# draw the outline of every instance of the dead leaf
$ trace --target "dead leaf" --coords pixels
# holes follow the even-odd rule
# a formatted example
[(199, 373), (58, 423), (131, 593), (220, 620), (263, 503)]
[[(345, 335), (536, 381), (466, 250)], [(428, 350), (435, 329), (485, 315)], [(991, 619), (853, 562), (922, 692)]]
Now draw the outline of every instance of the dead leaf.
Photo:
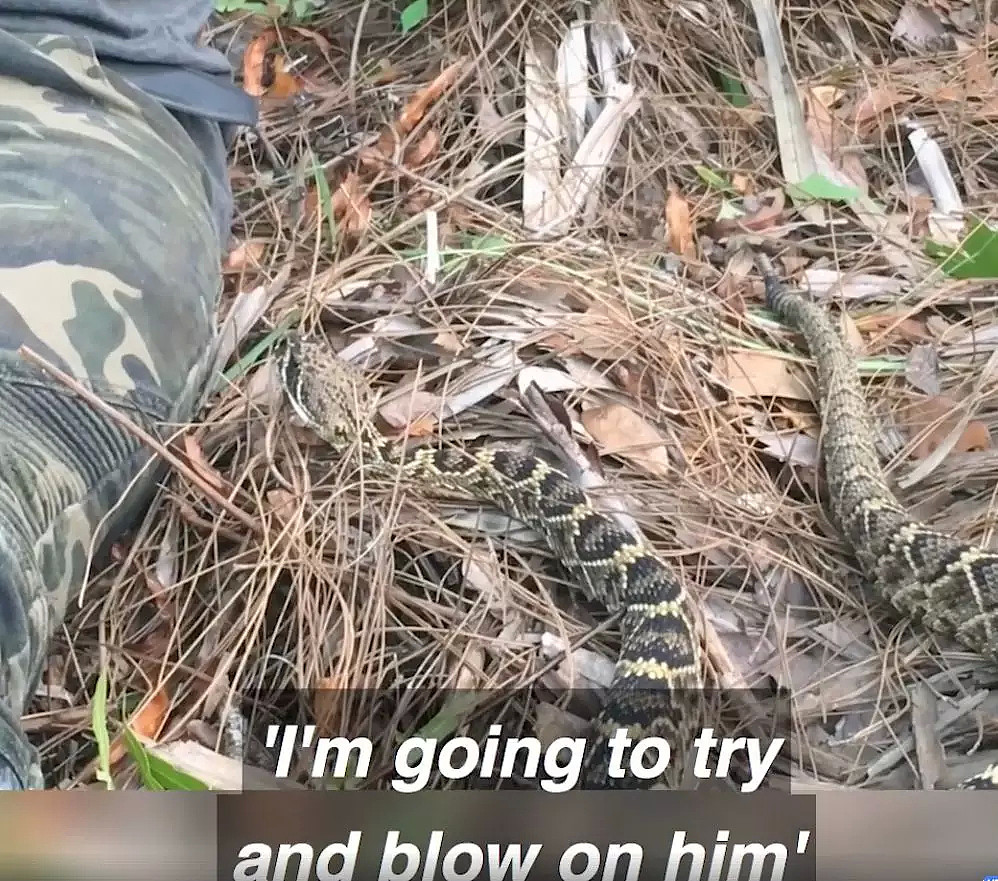
[(840, 299), (860, 299), (881, 297), (886, 298), (896, 298), (901, 294), (903, 286), (900, 279), (880, 275), (859, 273), (843, 273), (838, 270), (818, 267), (810, 267), (804, 273), (809, 291), (814, 297), (825, 298), (833, 296)]
[(786, 195), (783, 189), (776, 189), (758, 195), (754, 198), (760, 206), (737, 218), (728, 218), (714, 221), (713, 225), (716, 236), (743, 230), (758, 231), (769, 231), (772, 235), (772, 230), (781, 222), (786, 203)]
[(271, 63), (272, 81), (266, 91), (267, 97), (278, 98), (286, 98), (297, 94), (302, 91), (303, 85), (301, 78), (289, 71), (287, 58), (283, 56), (276, 56)]
[(667, 225), (667, 247), (672, 253), (691, 258), (695, 256), (695, 250), (690, 209), (687, 200), (680, 194), (675, 186), (670, 184), (665, 209)]
[(964, 78), (969, 96), (979, 96), (986, 95), (994, 90), (995, 81), (990, 71), (987, 55), (981, 47), (975, 47), (963, 55)]
[(332, 57), (333, 53), (333, 48), (331, 43), (325, 36), (314, 30), (300, 26), (289, 26), (289, 30), (314, 42), (330, 65), (334, 64)]
[(857, 328), (863, 332), (872, 332), (877, 333), (888, 332), (891, 337), (897, 337), (908, 342), (923, 343), (930, 342), (934, 339), (923, 320), (910, 317), (899, 317), (897, 312), (881, 312), (856, 318), (854, 322)]
[(321, 736), (329, 736), (340, 731), (343, 721), (342, 717), (344, 706), (344, 694), (345, 684), (342, 677), (319, 677), (313, 685), (313, 715), (318, 730)]
[(880, 85), (870, 90), (856, 105), (853, 118), (853, 123), (857, 130), (865, 132), (874, 127), (882, 114), (906, 100), (908, 96), (902, 91), (891, 85)]
[[(910, 439), (921, 438), (912, 452), (912, 458), (921, 460), (929, 456), (940, 446), (957, 427), (961, 419), (961, 411), (958, 402), (946, 396), (934, 396), (921, 399), (901, 409), (898, 415), (898, 423), (907, 430)], [(990, 432), (982, 421), (970, 421), (953, 447), (952, 452), (957, 453), (981, 451), (992, 447)]]
[(190, 466), (210, 485), (220, 493), (228, 495), (232, 488), (225, 479), (207, 460), (201, 447), (192, 434), (185, 434), (183, 442), (184, 452)]
[(596, 360), (618, 360), (633, 354), (633, 344), (630, 340), (633, 323), (625, 311), (612, 305), (604, 303), (597, 303), (587, 309), (586, 313), (574, 314), (566, 320), (566, 331), (569, 338), (575, 342), (575, 351), (582, 353)]
[(892, 40), (896, 40), (907, 44), (909, 48), (920, 49), (930, 49), (940, 44), (946, 38), (946, 29), (936, 13), (915, 0), (907, 0), (901, 10), (891, 35)]
[(731, 176), (731, 187), (742, 196), (751, 195), (753, 189), (753, 185), (751, 179), (743, 173), (737, 172)]
[(222, 371), (242, 341), (267, 309), (275, 297), (281, 293), (290, 276), (290, 265), (282, 268), (269, 283), (261, 284), (249, 291), (242, 291), (237, 294), (219, 331), (211, 374)]
[(718, 370), (732, 395), (737, 398), (781, 397), (811, 400), (812, 395), (807, 386), (792, 370), (789, 362), (782, 358), (762, 352), (749, 352), (741, 351), (726, 354), (718, 365)]
[(440, 138), (436, 131), (431, 130), (425, 133), (417, 143), (413, 145), (406, 151), (403, 163), (405, 167), (411, 170), (416, 170), (438, 154), (440, 145)]
[(612, 375), (617, 384), (633, 398), (638, 399), (655, 400), (656, 384), (656, 378), (655, 371), (646, 366), (639, 369), (637, 365), (624, 362), (617, 362), (612, 369)]
[(229, 272), (241, 271), (249, 265), (258, 267), (266, 251), (267, 244), (264, 240), (256, 239), (242, 242), (231, 250), (226, 257), (224, 264), (224, 271)]
[(404, 432), (411, 437), (425, 437), (433, 434), (443, 405), (442, 399), (437, 395), (419, 390), (414, 390), (406, 394), (390, 400), (380, 407), (378, 413), (393, 429)]
[(295, 498), (289, 491), (279, 488), (268, 490), (265, 497), (269, 506), (279, 520), (285, 525), (289, 522), (298, 506)]
[(371, 80), (371, 84), (374, 86), (386, 85), (396, 81), (403, 76), (403, 69), (394, 65), (387, 58), (383, 58), (378, 61), (378, 70)]
[(844, 150), (854, 142), (853, 130), (842, 123), (831, 108), (841, 94), (835, 87), (814, 87), (808, 94), (805, 102), (806, 114), (805, 127), (813, 143), (820, 148), (843, 174), (866, 195), (869, 187), (865, 169), (858, 155)]
[(243, 88), (247, 93), (256, 97), (261, 97), (266, 93), (267, 89), (263, 82), (267, 63), (267, 54), (271, 47), (277, 42), (278, 36), (277, 31), (271, 27), (263, 31), (248, 44), (243, 56)]
[(272, 359), (268, 360), (254, 369), (245, 385), (244, 391), (247, 403), (265, 410), (279, 409), (283, 400), (283, 391), (278, 369)]
[(425, 115), (427, 111), (457, 79), (465, 64), (465, 59), (460, 59), (443, 70), (432, 82), (410, 99), (397, 121), (400, 132), (404, 135), (412, 131)]
[(462, 351), (463, 346), (455, 333), (449, 330), (445, 330), (438, 333), (433, 340), (433, 344), (438, 347), (451, 354), (457, 354)]
[(667, 475), (672, 469), (663, 438), (656, 428), (635, 412), (622, 404), (612, 404), (582, 410), (581, 420), (585, 428), (601, 447), (602, 455), (616, 455), (628, 459), (652, 474)]
[(388, 161), (395, 155), (396, 146), (421, 122), (429, 109), (457, 79), (466, 64), (464, 58), (448, 66), (430, 83), (410, 99), (394, 123), (384, 127), (376, 143), (370, 148), (360, 151), (359, 158), (362, 164), (378, 169), (383, 169)]
[(750, 433), (764, 448), (765, 452), (782, 462), (788, 462), (798, 467), (817, 468), (820, 460), (818, 443), (815, 439), (801, 432), (778, 432), (755, 431), (750, 428)]
[(938, 354), (934, 346), (926, 344), (913, 346), (909, 354), (905, 371), (906, 378), (911, 385), (927, 395), (940, 395)]
[(561, 708), (549, 703), (539, 702), (534, 709), (536, 735), (543, 749), (547, 749), (557, 738), (570, 737), (585, 737), (587, 733), (587, 722)]
[[(128, 721), (128, 728), (139, 737), (155, 741), (162, 730), (170, 709), (170, 700), (165, 688), (160, 686)], [(110, 746), (109, 754), (110, 764), (115, 765), (125, 757), (127, 750), (123, 736), (119, 734), (114, 739)]]
[(372, 217), (372, 207), (367, 194), (363, 189), (360, 178), (356, 172), (350, 171), (331, 197), (331, 206), (338, 230), (348, 237), (356, 237), (366, 230)]
[(862, 355), (866, 353), (866, 345), (863, 337), (857, 327), (857, 324), (847, 312), (841, 311), (839, 315), (840, 328), (844, 338), (856, 355)]
[[(403, 205), (403, 211), (406, 216), (413, 216), (425, 214), (432, 209), (435, 204), (439, 204), (439, 197), (431, 191), (421, 187), (414, 187), (405, 198)], [(441, 237), (441, 245), (444, 245), (444, 235), (442, 232)]]

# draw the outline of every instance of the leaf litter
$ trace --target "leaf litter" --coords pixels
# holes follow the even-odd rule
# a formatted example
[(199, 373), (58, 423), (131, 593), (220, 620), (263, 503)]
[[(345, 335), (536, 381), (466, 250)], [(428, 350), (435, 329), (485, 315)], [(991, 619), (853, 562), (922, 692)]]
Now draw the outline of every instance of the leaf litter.
[[(145, 517), (93, 579), (53, 645), (52, 695), (40, 693), (26, 722), (54, 785), (88, 786), (97, 754), (85, 706), (106, 670), (110, 735), (131, 719), (152, 750), (199, 779), (233, 780), (225, 749), (236, 724), (248, 755), (261, 755), (261, 724), (285, 688), (318, 690), (300, 711), (383, 743), (444, 720), (449, 730), (482, 734), (484, 703), (448, 704), (448, 688), (490, 693), (487, 717), (554, 735), (578, 729), (595, 710), (585, 701), (562, 708), (560, 688), (603, 683), (620, 641), (614, 624), (572, 590), (538, 538), (485, 507), (365, 476), (362, 457), (338, 461), (287, 417), (265, 359), (290, 326), (301, 324), (357, 358), (382, 393), (376, 429), (424, 442), (489, 440), (536, 447), (580, 476), (598, 502), (635, 525), (692, 586), (717, 681), (793, 690), (794, 778), (811, 787), (942, 787), (998, 750), (998, 674), (954, 646), (893, 617), (858, 578), (854, 562), (823, 516), (813, 365), (798, 337), (771, 320), (740, 243), (771, 249), (791, 282), (809, 288), (833, 313), (856, 352), (875, 420), (904, 439), (889, 465), (906, 501), (941, 527), (993, 546), (998, 409), (983, 377), (998, 339), (996, 228), (988, 197), (998, 183), (994, 144), (998, 93), (984, 25), (971, 5), (892, 1), (849, 14), (749, 0), (667, 6), (638, 0), (596, 4), (592, 25), (548, 5), (468, 4), (399, 32), (391, 4), (365, 3), (360, 31), (343, 33), (344, 8), (317, 11), (305, 27), (251, 17), (239, 80), (262, 101), (259, 131), (239, 134), (230, 161), (238, 212), (225, 264), (219, 380), (180, 444), (189, 474), (175, 467)], [(111, 771), (117, 785), (136, 785), (136, 771), (124, 756)], [(222, 49), (232, 29), (211, 32)]]

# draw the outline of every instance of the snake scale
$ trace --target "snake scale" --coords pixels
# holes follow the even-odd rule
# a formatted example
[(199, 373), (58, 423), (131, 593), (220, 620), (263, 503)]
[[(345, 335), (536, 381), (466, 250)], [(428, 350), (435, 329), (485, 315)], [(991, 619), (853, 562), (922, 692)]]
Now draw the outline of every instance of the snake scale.
[[(677, 787), (690, 740), (699, 720), (688, 695), (704, 686), (701, 651), (688, 592), (672, 570), (641, 540), (595, 508), (574, 481), (538, 456), (515, 449), (488, 445), (475, 450), (442, 446), (411, 450), (379, 434), (373, 420), (377, 397), (361, 374), (321, 342), (292, 335), (285, 344), (278, 365), (285, 394), (299, 418), (340, 455), (356, 448), (362, 455), (365, 474), (394, 480), (403, 475), (431, 489), (460, 493), (497, 506), (539, 532), (583, 593), (620, 616), (621, 648), (605, 707), (597, 718), (583, 785), (589, 788), (646, 787), (650, 782), (609, 774), (606, 740), (621, 727), (632, 736), (664, 736), (677, 750), (659, 785)], [(825, 310), (782, 284), (768, 259), (760, 255), (756, 261), (765, 281), (767, 307), (803, 335), (817, 367), (824, 431), (822, 444), (831, 519), (853, 551), (864, 574), (898, 611), (990, 658), (998, 658), (998, 556), (913, 522), (888, 486), (878, 455), (855, 363)], [(964, 789), (998, 789), (998, 765), (961, 783)]]

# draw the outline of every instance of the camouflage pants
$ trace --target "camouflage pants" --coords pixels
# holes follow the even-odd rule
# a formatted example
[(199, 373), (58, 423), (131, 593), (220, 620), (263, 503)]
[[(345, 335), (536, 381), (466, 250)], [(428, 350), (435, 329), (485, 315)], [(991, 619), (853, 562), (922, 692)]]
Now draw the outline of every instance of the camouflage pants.
[(36, 757), (17, 723), (38, 686), (52, 632), (81, 588), (89, 555), (134, 521), (155, 486), (157, 470), (147, 467), (148, 451), (93, 407), (17, 355), (24, 345), (84, 384), (103, 400), (148, 429), (191, 419), (204, 387), (206, 356), (214, 335), (214, 311), (220, 284), (217, 209), (207, 193), (204, 156), (179, 120), (145, 95), (100, 67), (87, 44), (59, 36), (13, 35), (0, 31), (0, 446), (0, 760), (0, 789), (42, 785)]

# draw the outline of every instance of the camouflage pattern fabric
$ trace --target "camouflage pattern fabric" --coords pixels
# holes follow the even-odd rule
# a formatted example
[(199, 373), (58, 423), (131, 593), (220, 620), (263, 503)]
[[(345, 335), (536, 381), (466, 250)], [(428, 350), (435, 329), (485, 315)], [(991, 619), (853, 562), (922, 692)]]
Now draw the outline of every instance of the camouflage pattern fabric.
[(99, 65), (88, 42), (57, 35), (0, 33), (0, 387), (0, 760), (0, 788), (43, 786), (36, 758), (17, 721), (38, 687), (51, 633), (82, 586), (89, 558), (140, 514), (160, 473), (144, 447), (56, 380), (27, 364), (16, 352), (22, 344), (72, 376), (148, 430), (168, 436), (168, 424), (189, 421), (200, 402), (215, 325), (215, 306), (220, 287), (218, 206), (212, 203), (205, 157), (173, 114)]

